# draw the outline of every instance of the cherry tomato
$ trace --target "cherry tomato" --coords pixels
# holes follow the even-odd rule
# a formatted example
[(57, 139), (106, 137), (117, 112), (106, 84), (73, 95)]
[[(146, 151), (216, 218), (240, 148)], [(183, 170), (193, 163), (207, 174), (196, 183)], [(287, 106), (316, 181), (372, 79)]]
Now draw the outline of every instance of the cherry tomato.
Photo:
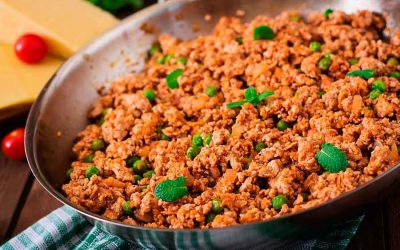
[(46, 57), (47, 53), (47, 45), (45, 41), (39, 36), (34, 34), (26, 34), (22, 36), (16, 41), (14, 49), (16, 54), (19, 59), (26, 63), (30, 64), (34, 64), (38, 63), (44, 59)]
[(14, 130), (4, 137), (2, 141), (2, 148), (3, 152), (7, 157), (8, 158), (12, 160), (21, 160), (25, 159), (24, 138), (24, 128), (19, 128)]

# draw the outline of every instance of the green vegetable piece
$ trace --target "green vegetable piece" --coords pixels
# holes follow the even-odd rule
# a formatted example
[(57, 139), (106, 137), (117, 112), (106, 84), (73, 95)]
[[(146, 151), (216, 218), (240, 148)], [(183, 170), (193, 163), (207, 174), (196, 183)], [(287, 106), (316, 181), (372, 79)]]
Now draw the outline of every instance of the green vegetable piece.
[(247, 100), (243, 100), (229, 103), (227, 105), (228, 108), (232, 108), (241, 107), (243, 104), (248, 102), (253, 104), (255, 106), (268, 97), (273, 95), (275, 93), (272, 91), (267, 91), (260, 93), (262, 94), (257, 95), (256, 89), (254, 87), (250, 87), (246, 89), (244, 94), (246, 99)]
[(160, 64), (164, 64), (166, 59), (166, 57), (165, 56), (161, 56), (157, 58), (156, 61), (156, 62)]
[(238, 44), (241, 45), (243, 44), (243, 37), (238, 37), (235, 39)]
[(361, 77), (365, 79), (368, 79), (374, 76), (375, 72), (375, 70), (373, 69), (367, 69), (365, 70), (357, 70), (350, 72), (345, 75), (350, 76), (357, 76)]
[(400, 72), (398, 71), (394, 71), (396, 72), (392, 72), (388, 75), (391, 77), (393, 77), (397, 79), (398, 80), (400, 80)]
[(167, 75), (166, 79), (167, 83), (167, 86), (171, 89), (175, 89), (179, 87), (178, 78), (184, 73), (183, 69), (177, 69), (171, 72), (171, 73)]
[(150, 89), (146, 90), (143, 92), (143, 94), (150, 102), (156, 101), (155, 100), (155, 96), (156, 98), (154, 91)]
[(298, 97), (300, 95), (299, 92), (296, 91), (294, 94), (295, 97)]
[(397, 150), (399, 154), (400, 152), (400, 145), (397, 145)]
[(215, 86), (211, 85), (207, 87), (205, 92), (207, 96), (212, 97), (217, 95), (217, 88)]
[(210, 223), (211, 222), (215, 219), (216, 215), (217, 214), (210, 212), (212, 213), (207, 214), (205, 220), (206, 218), (206, 223)]
[(275, 210), (281, 210), (281, 209), (283, 205), (288, 203), (288, 199), (284, 195), (280, 194), (276, 196), (272, 199), (272, 205)]
[(166, 180), (159, 183), (156, 187), (154, 191), (155, 197), (158, 199), (168, 202), (173, 202), (189, 194), (188, 190), (186, 186), (186, 181), (185, 177), (181, 176), (174, 180)]
[(104, 117), (102, 117), (98, 120), (97, 124), (100, 126), (102, 126), (103, 125), (105, 121)]
[(151, 179), (151, 177), (155, 174), (154, 170), (150, 170), (146, 172), (143, 174), (144, 179), (145, 178)]
[(91, 149), (97, 151), (97, 150), (101, 150), (105, 148), (105, 143), (104, 141), (100, 139), (95, 139), (97, 140), (92, 141)]
[(348, 61), (351, 66), (352, 66), (358, 63), (360, 61), (356, 58), (350, 58)]
[(311, 51), (317, 52), (321, 50), (321, 44), (319, 42), (315, 41), (314, 41), (310, 43), (309, 47)]
[(279, 120), (277, 124), (277, 126), (278, 130), (282, 131), (286, 130), (289, 126), (288, 125), (285, 121), (281, 120)]
[(324, 15), (326, 19), (329, 19), (331, 14), (332, 12), (333, 14), (333, 10), (329, 8), (325, 10)]
[(212, 199), (211, 204), (212, 202), (212, 211), (215, 213), (219, 213), (223, 211), (223, 208), (221, 206), (221, 200), (217, 199)]
[(187, 151), (187, 157), (188, 157), (193, 160), (200, 152), (201, 150), (202, 149), (196, 146), (191, 146), (193, 147), (189, 147)]
[(397, 66), (399, 63), (398, 59), (396, 57), (392, 57), (388, 59), (387, 64), (393, 66)]
[(322, 98), (322, 96), (326, 94), (326, 92), (322, 91), (321, 90), (318, 94), (319, 97)]
[(295, 15), (290, 17), (291, 21), (296, 22), (300, 22), (301, 18), (299, 15)]
[(122, 204), (122, 208), (125, 214), (130, 215), (133, 213), (133, 210), (130, 205), (130, 201), (126, 201)]
[(322, 167), (322, 168), (331, 173), (336, 173), (340, 171), (345, 171), (348, 165), (348, 163), (346, 155), (339, 149), (333, 145), (329, 143), (325, 143), (321, 146), (321, 150), (316, 154), (316, 158), (318, 162)]
[(259, 26), (254, 29), (253, 36), (254, 40), (271, 40), (275, 38), (275, 34), (274, 31), (268, 26), (263, 25)]
[(73, 169), (74, 168), (71, 168), (67, 170), (66, 173), (67, 176), (70, 177), (71, 173), (72, 175)]
[(133, 165), (133, 169), (135, 173), (140, 174), (141, 174), (147, 171), (148, 169), (147, 164), (142, 160), (136, 160)]
[(203, 145), (203, 140), (201, 136), (202, 135), (197, 134), (193, 136), (192, 140), (192, 144), (193, 146), (202, 147)]
[(134, 184), (138, 184), (139, 181), (142, 180), (142, 177), (138, 175), (134, 175)]
[(258, 101), (260, 102), (269, 97), (274, 95), (274, 91), (264, 91), (266, 92), (262, 92), (258, 97)]
[(109, 12), (115, 13), (121, 9), (127, 7), (134, 8), (132, 9), (136, 10), (143, 7), (144, 5), (144, 0), (87, 0), (90, 2)]
[(248, 101), (242, 100), (240, 101), (232, 102), (227, 104), (228, 109), (229, 108), (233, 108), (240, 107), (245, 103)]
[(374, 90), (372, 90), (369, 94), (370, 99), (374, 100), (378, 98), (382, 93), (380, 90), (376, 89)]
[(207, 134), (204, 140), (204, 145), (210, 145), (210, 144), (212, 140), (212, 134), (208, 134), (208, 136)]
[(165, 63), (168, 64), (169, 64), (172, 59), (174, 58), (174, 54), (167, 54), (165, 58)]
[(159, 45), (154, 45), (149, 49), (148, 54), (149, 58), (150, 57), (156, 54), (157, 53), (161, 52), (161, 49)]
[(374, 82), (372, 86), (373, 91), (374, 90), (378, 90), (382, 92), (382, 93), (384, 92), (386, 87), (385, 86), (384, 82), (382, 80), (378, 80)]
[(171, 141), (172, 138), (168, 136), (162, 132), (161, 132), (160, 136), (160, 140), (169, 141)]
[(139, 160), (140, 160), (140, 157), (136, 156), (130, 156), (130, 157), (126, 159), (126, 166), (129, 167), (133, 167), (134, 163)]
[(266, 145), (262, 142), (258, 142), (255, 146), (255, 150), (259, 153), (260, 152), (265, 148), (266, 148)]
[(246, 89), (244, 93), (245, 98), (247, 101), (248, 102), (253, 102), (253, 101), (258, 99), (258, 95), (256, 89), (254, 87), (250, 87)]
[(318, 63), (318, 65), (320, 69), (325, 71), (328, 70), (332, 62), (332, 60), (328, 57), (323, 57)]
[(181, 64), (186, 65), (188, 61), (188, 59), (183, 57), (179, 57), (181, 58), (177, 58), (177, 62)]
[(92, 166), (88, 168), (85, 173), (85, 176), (90, 179), (92, 175), (98, 175), (99, 177), (100, 173), (100, 172), (96, 166)]
[(139, 186), (139, 190), (138, 188), (139, 192), (140, 192), (146, 189), (147, 189), (147, 185), (142, 185), (144, 186)]
[(84, 162), (87, 163), (92, 163), (95, 156), (94, 154), (90, 154), (88, 155), (84, 158)]

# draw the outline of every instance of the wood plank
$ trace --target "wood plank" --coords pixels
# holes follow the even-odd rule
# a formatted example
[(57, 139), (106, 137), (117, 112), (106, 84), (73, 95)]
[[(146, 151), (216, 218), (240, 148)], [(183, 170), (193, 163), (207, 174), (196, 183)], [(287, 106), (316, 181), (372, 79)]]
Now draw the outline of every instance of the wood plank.
[(35, 180), (20, 215), (15, 228), (12, 235), (15, 235), (22, 231), (55, 209), (63, 205), (53, 197)]
[(386, 200), (386, 226), (387, 232), (386, 236), (387, 236), (386, 240), (387, 240), (388, 249), (400, 249), (400, 190), (398, 189)]
[(384, 214), (385, 210), (383, 205), (380, 206), (372, 207), (366, 214), (364, 219), (361, 225), (356, 234), (353, 238), (348, 247), (351, 250), (355, 249), (360, 250), (375, 250), (377, 249), (382, 250), (386, 249), (385, 238), (385, 231)]

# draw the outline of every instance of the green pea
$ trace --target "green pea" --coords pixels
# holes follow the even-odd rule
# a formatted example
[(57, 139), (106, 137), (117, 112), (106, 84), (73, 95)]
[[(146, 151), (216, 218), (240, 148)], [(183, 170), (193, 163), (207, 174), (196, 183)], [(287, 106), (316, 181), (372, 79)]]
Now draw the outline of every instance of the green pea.
[(95, 156), (94, 154), (90, 154), (88, 155), (84, 158), (84, 162), (87, 163), (92, 163)]
[(143, 174), (144, 179), (145, 178), (151, 179), (151, 177), (155, 174), (154, 170), (150, 170), (146, 172)]
[(360, 61), (356, 58), (350, 58), (348, 61), (351, 66), (352, 66), (358, 63)]
[(372, 90), (369, 94), (370, 99), (374, 100), (378, 98), (382, 93), (380, 90), (376, 89), (374, 90)]
[(215, 213), (219, 213), (223, 211), (223, 208), (221, 206), (221, 200), (217, 199), (212, 199), (211, 204), (212, 202), (212, 211)]
[(277, 124), (277, 126), (278, 130), (282, 131), (286, 130), (289, 126), (288, 125), (285, 121), (281, 120), (279, 120)]
[(172, 59), (174, 58), (174, 54), (168, 54), (165, 58), (165, 63), (168, 64), (169, 64)]
[(100, 139), (95, 139), (97, 140), (92, 141), (91, 149), (94, 150), (101, 150), (105, 148), (105, 143), (104, 141)]
[(130, 205), (130, 201), (126, 201), (122, 204), (122, 208), (125, 214), (129, 215), (133, 213), (133, 210)]
[(103, 125), (105, 121), (104, 117), (102, 117), (98, 120), (97, 124), (100, 126), (102, 126)]
[(138, 175), (134, 175), (134, 184), (138, 184), (139, 181), (142, 180), (142, 177)]
[(149, 58), (150, 57), (156, 54), (157, 53), (161, 52), (161, 49), (159, 45), (154, 45), (149, 49), (148, 54)]
[(290, 17), (291, 21), (295, 22), (299, 22), (301, 19), (302, 18), (298, 15), (295, 15)]
[(147, 189), (147, 185), (143, 185), (145, 186), (140, 186), (139, 188), (139, 192), (143, 191), (143, 190)]
[(188, 157), (193, 160), (200, 152), (202, 150), (198, 147), (194, 146), (190, 147), (189, 147), (187, 151), (187, 157)]
[(255, 150), (258, 152), (261, 152), (265, 147), (266, 149), (266, 145), (262, 142), (258, 142), (255, 146)]
[(160, 140), (171, 141), (172, 138), (168, 136), (162, 132), (161, 132), (160, 136)]
[(205, 92), (207, 96), (212, 97), (217, 95), (217, 88), (215, 86), (211, 85), (207, 87)]
[(149, 89), (147, 91), (146, 89), (143, 93), (144, 96), (151, 102), (155, 101), (155, 94), (153, 90)]
[(211, 143), (212, 139), (212, 134), (208, 134), (208, 136), (207, 134), (204, 140), (204, 145), (209, 145)]
[(276, 196), (272, 199), (272, 205), (275, 210), (279, 210), (281, 209), (283, 205), (288, 203), (288, 199), (284, 195), (280, 194)]
[(325, 10), (324, 15), (326, 19), (329, 19), (330, 18), (330, 14), (333, 13), (333, 10), (328, 8), (328, 9)]
[(378, 90), (382, 92), (382, 94), (385, 90), (385, 85), (383, 81), (382, 80), (378, 80), (374, 82), (372, 86), (373, 91), (374, 90)]
[(397, 58), (393, 57), (392, 57), (388, 59), (387, 64), (393, 66), (397, 66), (399, 63)]
[(161, 56), (157, 58), (156, 61), (156, 62), (160, 64), (164, 64), (166, 59), (166, 57), (165, 56)]
[(310, 50), (314, 51), (315, 52), (320, 51), (321, 49), (321, 44), (319, 42), (315, 41), (314, 41), (312, 42), (311, 42), (309, 46)]
[(326, 94), (326, 92), (322, 91), (321, 90), (318, 94), (319, 97), (322, 98), (322, 96)]
[(207, 214), (206, 217), (206, 223), (210, 223), (211, 222), (215, 219), (216, 215), (217, 214), (210, 212), (212, 213)]
[(330, 58), (326, 57), (325, 57), (321, 59), (318, 63), (319, 68), (323, 70), (328, 70), (332, 62)]
[(201, 136), (202, 135), (197, 134), (193, 136), (192, 143), (193, 146), (202, 147), (203, 145), (203, 140)]
[(129, 156), (131, 157), (127, 158), (125, 162), (126, 162), (126, 166), (129, 167), (133, 167), (134, 163), (138, 160), (140, 160), (140, 157), (136, 156)]
[(243, 44), (243, 37), (238, 37), (235, 39), (238, 44), (241, 45)]
[(177, 62), (181, 64), (186, 65), (188, 61), (188, 59), (183, 57), (179, 57), (181, 58), (177, 58)]
[(147, 165), (143, 160), (136, 160), (133, 165), (133, 169), (135, 173), (140, 174), (141, 174), (147, 171), (148, 170)]
[(71, 173), (72, 175), (73, 169), (74, 168), (71, 168), (67, 170), (66, 173), (67, 176), (70, 177)]
[(388, 75), (391, 77), (393, 77), (397, 79), (398, 80), (400, 80), (400, 72), (398, 71), (394, 71), (396, 72), (392, 72)]
[(92, 166), (88, 168), (85, 173), (85, 176), (90, 179), (92, 175), (98, 175), (99, 177), (100, 173), (99, 169), (95, 166)]

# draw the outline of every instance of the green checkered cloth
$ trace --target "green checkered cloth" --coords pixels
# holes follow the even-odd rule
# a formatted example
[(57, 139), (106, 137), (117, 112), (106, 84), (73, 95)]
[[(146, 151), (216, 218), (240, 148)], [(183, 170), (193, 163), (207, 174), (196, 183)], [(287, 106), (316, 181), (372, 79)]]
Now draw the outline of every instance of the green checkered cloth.
[[(4, 250), (25, 249), (154, 249), (149, 247), (137, 245), (105, 232), (99, 228), (92, 225), (74, 210), (65, 205), (46, 216), (18, 235), (1, 246), (0, 249)], [(348, 221), (342, 224), (341, 227), (327, 234), (315, 239), (296, 242), (286, 246), (285, 249), (345, 249), (356, 232), (363, 218), (362, 217)]]

